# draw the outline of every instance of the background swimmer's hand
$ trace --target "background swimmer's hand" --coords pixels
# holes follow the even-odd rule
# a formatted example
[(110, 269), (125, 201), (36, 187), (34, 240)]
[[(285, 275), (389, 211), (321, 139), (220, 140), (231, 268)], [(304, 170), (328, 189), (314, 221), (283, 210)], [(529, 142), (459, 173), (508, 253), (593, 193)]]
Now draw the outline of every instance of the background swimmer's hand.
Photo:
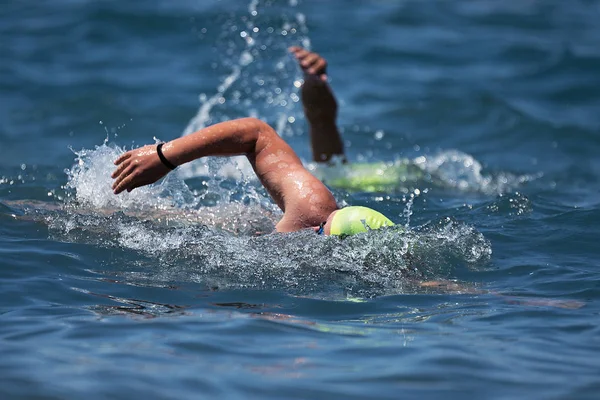
[(301, 91), (301, 95), (305, 116), (309, 123), (311, 147), (314, 161), (319, 162), (329, 162), (333, 156), (344, 156), (344, 147), (336, 124), (337, 110), (337, 103), (328, 82), (327, 71), (327, 61), (318, 54), (297, 46), (289, 47), (290, 53), (294, 55), (304, 73), (305, 79)]
[(135, 188), (153, 183), (166, 175), (170, 171), (161, 161), (156, 150), (157, 145), (148, 145), (141, 148), (129, 151), (121, 155), (114, 163), (118, 167), (111, 176), (115, 181), (112, 187), (115, 194), (118, 194), (125, 190), (129, 192)]
[(327, 61), (317, 53), (308, 51), (307, 50), (297, 46), (293, 46), (289, 48), (290, 53), (294, 55), (305, 74), (314, 76), (318, 78), (323, 81), (327, 81), (326, 69), (327, 67)]

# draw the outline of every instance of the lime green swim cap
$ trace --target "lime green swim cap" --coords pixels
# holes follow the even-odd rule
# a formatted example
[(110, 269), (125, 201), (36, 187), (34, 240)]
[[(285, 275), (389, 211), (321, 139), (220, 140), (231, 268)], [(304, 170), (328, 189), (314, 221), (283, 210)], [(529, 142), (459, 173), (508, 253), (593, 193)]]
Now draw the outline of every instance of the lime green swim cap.
[(384, 226), (394, 226), (395, 224), (382, 214), (370, 208), (361, 206), (350, 206), (338, 210), (331, 221), (330, 232), (331, 235), (353, 235), (361, 232), (365, 232), (369, 229), (371, 230), (378, 229)]

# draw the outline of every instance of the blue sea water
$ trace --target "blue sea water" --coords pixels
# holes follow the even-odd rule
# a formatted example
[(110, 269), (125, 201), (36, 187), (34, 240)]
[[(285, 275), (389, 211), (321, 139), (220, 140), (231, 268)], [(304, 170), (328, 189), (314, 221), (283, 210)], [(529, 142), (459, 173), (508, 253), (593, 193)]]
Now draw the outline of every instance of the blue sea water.
[[(594, 0), (494, 1), (220, 0), (149, 2), (55, 0), (51, 2), (3, 1), (0, 13), (0, 398), (190, 398), (331, 399), (394, 398), (596, 399), (600, 390), (600, 280), (597, 239), (600, 233), (600, 46), (600, 2)], [(302, 75), (285, 49), (291, 45), (308, 46), (328, 58), (328, 74), (340, 105), (339, 122), (351, 162), (402, 165), (416, 172), (386, 191), (350, 191), (332, 188), (339, 204), (370, 205), (404, 227), (337, 240), (308, 233), (254, 235), (270, 231), (280, 215), (243, 160), (203, 160), (181, 168), (159, 184), (116, 197), (110, 192), (111, 163), (121, 150), (184, 135), (211, 123), (251, 115), (271, 123), (318, 175), (332, 173), (310, 163), (308, 140), (298, 89)], [(351, 167), (339, 167), (334, 174), (352, 174)]]

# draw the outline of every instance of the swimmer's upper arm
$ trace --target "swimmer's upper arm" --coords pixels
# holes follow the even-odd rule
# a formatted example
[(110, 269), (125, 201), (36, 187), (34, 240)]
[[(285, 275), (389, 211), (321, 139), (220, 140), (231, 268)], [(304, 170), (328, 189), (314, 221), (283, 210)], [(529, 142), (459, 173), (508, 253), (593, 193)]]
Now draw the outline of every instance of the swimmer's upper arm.
[(304, 170), (301, 160), (286, 142), (265, 122), (255, 118), (243, 118), (216, 124), (202, 129), (190, 135), (176, 139), (163, 146), (163, 154), (173, 165), (179, 165), (206, 156), (219, 156), (246, 155), (251, 163), (256, 174), (276, 203), (285, 211), (286, 199), (294, 198), (294, 186), (289, 184), (288, 177), (291, 171)]
[(285, 212), (287, 203), (296, 196), (296, 189), (291, 179), (290, 175), (297, 171), (305, 170), (299, 158), (293, 150), (271, 127), (266, 124), (261, 130), (253, 153), (246, 154), (254, 169), (257, 176), (265, 188), (279, 207)]
[(254, 154), (248, 157), (254, 168), (257, 175), (266, 189), (284, 213), (284, 217), (277, 226), (277, 230), (281, 232), (288, 232), (318, 225), (328, 217), (331, 212), (338, 208), (333, 196), (327, 187), (304, 167), (300, 159), (287, 143), (270, 127), (261, 133)]

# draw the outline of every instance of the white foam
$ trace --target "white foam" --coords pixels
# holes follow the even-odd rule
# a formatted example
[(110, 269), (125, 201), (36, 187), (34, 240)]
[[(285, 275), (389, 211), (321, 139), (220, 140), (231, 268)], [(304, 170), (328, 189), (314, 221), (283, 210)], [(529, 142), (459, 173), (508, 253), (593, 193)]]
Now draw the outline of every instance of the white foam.
[(112, 190), (113, 180), (110, 175), (115, 171), (114, 160), (125, 151), (117, 146), (110, 146), (106, 143), (91, 150), (84, 149), (80, 151), (74, 152), (76, 156), (75, 163), (70, 169), (65, 171), (68, 178), (65, 189), (72, 190), (71, 194), (78, 203), (97, 209), (141, 209), (150, 207), (157, 208), (169, 208), (175, 205), (182, 206), (191, 201), (193, 197), (185, 182), (174, 173), (170, 174), (164, 179), (153, 185), (141, 187), (129, 192), (124, 192), (116, 196)]
[(434, 181), (436, 180), (446, 186), (458, 189), (462, 191), (475, 191), (487, 194), (499, 194), (512, 190), (522, 184), (538, 178), (542, 175), (541, 174), (531, 175), (517, 175), (506, 172), (502, 172), (495, 174), (484, 174), (482, 164), (472, 156), (463, 152), (456, 150), (446, 150), (434, 155), (417, 157), (413, 161), (418, 167), (429, 173)]
[[(298, 90), (292, 83), (301, 79), (301, 72), (287, 49), (291, 45), (302, 43), (306, 48), (310, 43), (305, 17), (297, 12), (294, 19), (289, 19), (284, 12), (279, 27), (270, 26), (272, 21), (260, 19), (259, 7), (277, 7), (272, 4), (263, 4), (256, 0), (251, 0), (248, 6), (248, 15), (226, 21), (222, 30), (228, 37), (225, 45), (229, 51), (219, 53), (218, 66), (229, 69), (212, 95), (201, 94), (199, 108), (184, 130), (182, 136), (188, 135), (214, 123), (239, 117), (252, 116), (267, 119), (281, 136), (290, 136), (294, 134), (294, 122), (301, 119), (302, 109), (295, 104), (299, 101)], [(225, 162), (221, 161), (215, 162), (208, 158), (189, 163), (180, 168), (180, 175), (186, 179), (199, 176), (216, 175), (225, 178), (254, 180), (255, 176), (249, 163), (245, 157), (232, 157)], [(233, 26), (243, 27), (241, 33), (232, 34), (229, 29)], [(288, 7), (294, 8), (296, 4), (290, 3)], [(286, 36), (280, 35), (285, 30)]]

